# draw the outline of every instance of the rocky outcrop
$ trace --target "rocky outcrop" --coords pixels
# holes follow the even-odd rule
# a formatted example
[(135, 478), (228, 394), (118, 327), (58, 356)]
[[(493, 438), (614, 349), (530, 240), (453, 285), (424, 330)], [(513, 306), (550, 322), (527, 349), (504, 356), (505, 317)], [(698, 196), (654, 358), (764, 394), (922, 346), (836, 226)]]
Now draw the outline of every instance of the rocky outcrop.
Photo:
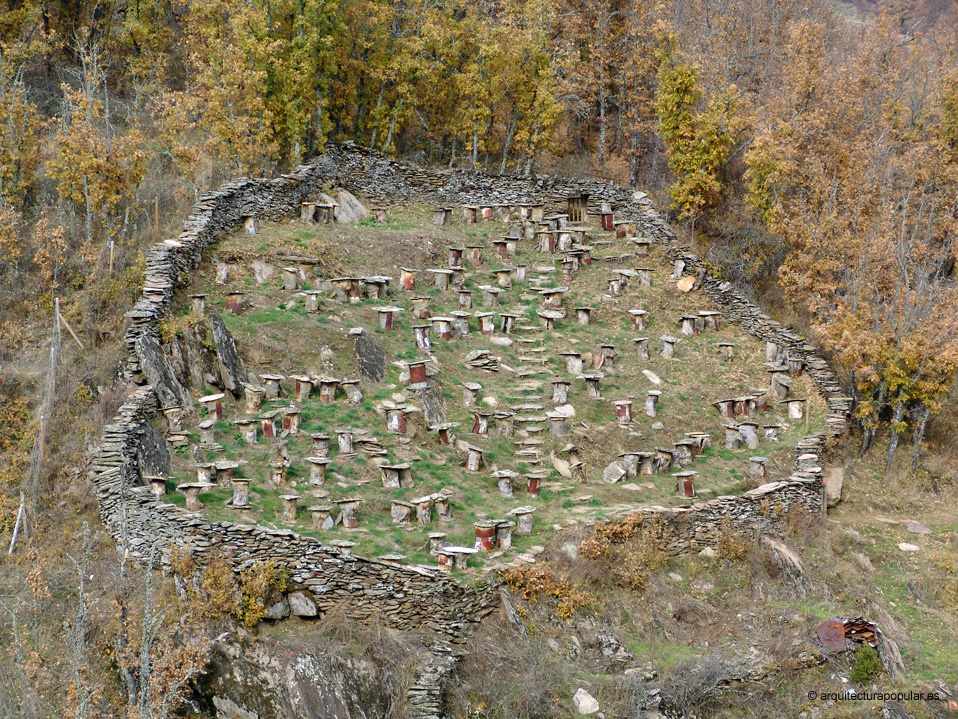
[(221, 719), (358, 719), (389, 715), (389, 708), (396, 700), (391, 687), (384, 681), (382, 668), (365, 659), (331, 653), (322, 645), (300, 647), (298, 652), (285, 645), (281, 649), (268, 642), (235, 640), (218, 645), (196, 688), (207, 711)]

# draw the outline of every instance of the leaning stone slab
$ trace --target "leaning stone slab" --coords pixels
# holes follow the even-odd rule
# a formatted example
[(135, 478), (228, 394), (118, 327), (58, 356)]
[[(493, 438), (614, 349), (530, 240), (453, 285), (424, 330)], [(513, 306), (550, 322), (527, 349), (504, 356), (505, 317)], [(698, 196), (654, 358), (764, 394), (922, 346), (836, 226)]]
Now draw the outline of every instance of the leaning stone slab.
[(144, 334), (135, 341), (135, 348), (141, 368), (157, 395), (161, 408), (181, 407), (187, 413), (192, 412), (193, 402), (189, 392), (177, 379), (173, 370), (158, 341), (150, 334)]
[(209, 319), (217, 355), (223, 387), (239, 397), (243, 392), (243, 385), (249, 383), (249, 377), (245, 365), (239, 355), (235, 341), (219, 314), (211, 313)]

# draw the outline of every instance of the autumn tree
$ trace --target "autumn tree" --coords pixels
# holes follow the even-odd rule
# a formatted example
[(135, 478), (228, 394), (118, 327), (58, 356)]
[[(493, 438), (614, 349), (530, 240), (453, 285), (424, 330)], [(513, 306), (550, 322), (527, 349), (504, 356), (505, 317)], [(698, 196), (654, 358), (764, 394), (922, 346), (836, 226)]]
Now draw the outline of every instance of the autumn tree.
[(786, 238), (791, 252), (779, 271), (787, 293), (810, 312), (814, 333), (844, 369), (858, 401), (856, 411), (863, 428), (862, 452), (867, 450), (882, 420), (889, 420), (889, 439), (886, 469), (890, 469), (902, 432), (912, 427), (916, 461), (928, 418), (940, 408), (940, 398), (954, 380), (958, 359), (958, 335), (954, 317), (958, 307), (953, 275), (958, 188), (952, 161), (942, 144), (949, 133), (947, 81), (935, 97), (935, 66), (944, 59), (930, 47), (906, 49), (885, 21), (877, 24), (857, 56), (824, 41), (824, 28), (801, 22), (791, 28), (788, 71), (783, 75), (781, 101), (748, 152), (749, 199), (774, 232)]
[(128, 207), (145, 172), (143, 141), (135, 127), (120, 128), (118, 124), (123, 120), (109, 91), (100, 47), (96, 42), (77, 39), (77, 49), (80, 65), (75, 74), (76, 86), (63, 83), (64, 109), (57, 134), (57, 153), (49, 165), (50, 174), (56, 180), (58, 192), (62, 200), (77, 209), (85, 219), (86, 253), (91, 251), (95, 228), (102, 228), (110, 238), (119, 237), (128, 227)]
[(680, 218), (695, 221), (704, 212), (718, 203), (722, 190), (721, 169), (735, 146), (738, 127), (735, 111), (737, 88), (733, 85), (725, 92), (706, 100), (698, 83), (699, 73), (694, 66), (684, 61), (673, 34), (665, 31), (660, 37), (656, 56), (659, 62), (658, 81), (653, 104), (659, 123), (658, 130), (668, 151), (670, 167), (676, 179), (669, 191)]

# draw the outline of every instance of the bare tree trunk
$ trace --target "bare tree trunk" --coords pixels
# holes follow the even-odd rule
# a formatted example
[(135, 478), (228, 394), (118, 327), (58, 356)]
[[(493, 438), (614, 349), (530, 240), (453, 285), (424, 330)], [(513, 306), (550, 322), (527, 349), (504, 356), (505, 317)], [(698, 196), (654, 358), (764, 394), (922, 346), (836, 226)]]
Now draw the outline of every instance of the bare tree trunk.
[(86, 719), (93, 703), (95, 694), (94, 689), (89, 682), (89, 653), (86, 640), (89, 629), (87, 622), (95, 602), (88, 599), (85, 588), (86, 578), (89, 572), (89, 555), (92, 545), (88, 524), (84, 523), (84, 535), (81, 558), (78, 560), (71, 555), (67, 555), (77, 572), (78, 582), (78, 591), (76, 611), (71, 620), (64, 620), (63, 625), (67, 639), (71, 674), (75, 689), (77, 706), (75, 715), (76, 719)]
[(531, 139), (530, 146), (527, 153), (523, 171), (524, 176), (531, 176), (533, 164), (537, 153), (537, 144), (539, 135), (541, 130), (542, 123), (541, 118), (537, 122)]
[(902, 420), (905, 410), (904, 404), (900, 399), (896, 403), (889, 431), (889, 443), (885, 469), (886, 478), (890, 472), (895, 454), (900, 440), (900, 434), (897, 427)]
[(638, 149), (641, 144), (641, 135), (638, 133), (633, 133), (631, 141), (630, 168), (630, 186), (635, 187), (638, 182), (638, 170), (639, 166), (638, 161)]
[(503, 152), (500, 164), (499, 171), (500, 175), (504, 174), (506, 169), (509, 152), (514, 133), (518, 120), (518, 112), (514, 107), (503, 148)]
[(390, 146), (391, 146), (401, 104), (394, 109), (391, 117), (389, 129), (382, 149), (384, 152), (388, 152)]
[(373, 129), (369, 145), (370, 148), (374, 149), (378, 135), (378, 113), (383, 103), (386, 83), (384, 81), (381, 86), (376, 106), (375, 116), (373, 120)]
[(599, 137), (598, 161), (601, 165), (605, 160), (605, 149), (607, 130), (606, 105), (606, 96), (604, 88), (604, 71), (600, 75), (600, 88), (599, 111), (600, 128)]
[(924, 438), (931, 409), (928, 405), (922, 404), (912, 410), (913, 428), (913, 435), (912, 439), (913, 447), (912, 470), (916, 470), (919, 462), (921, 448), (921, 444)]
[(860, 459), (865, 456), (871, 446), (874, 437), (875, 431), (873, 427), (863, 426), (863, 432), (858, 457)]

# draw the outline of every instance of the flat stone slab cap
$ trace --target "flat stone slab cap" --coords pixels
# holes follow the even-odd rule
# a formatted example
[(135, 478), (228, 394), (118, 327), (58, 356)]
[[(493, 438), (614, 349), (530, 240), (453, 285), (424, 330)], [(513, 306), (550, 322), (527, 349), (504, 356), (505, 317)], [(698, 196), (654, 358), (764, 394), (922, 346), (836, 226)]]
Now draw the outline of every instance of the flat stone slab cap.
[(403, 308), (386, 306), (387, 307), (378, 307), (372, 308), (378, 312), (401, 312)]
[(225, 397), (225, 393), (218, 393), (201, 397), (198, 401), (202, 403), (211, 402), (223, 399)]
[(661, 340), (665, 342), (671, 343), (675, 343), (681, 341), (677, 338), (672, 336), (665, 335), (660, 337)]
[(493, 528), (497, 526), (500, 520), (491, 519), (486, 519), (474, 522), (474, 527), (481, 528)]
[(287, 501), (292, 501), (301, 499), (300, 495), (292, 494), (283, 494), (285, 495), (280, 495), (280, 499)]
[(559, 310), (551, 309), (540, 309), (535, 313), (539, 316), (548, 319), (562, 319), (565, 317), (565, 313)]
[(260, 374), (259, 377), (264, 380), (275, 381), (280, 381), (286, 378), (285, 376), (277, 374)]
[(328, 542), (328, 544), (334, 547), (339, 548), (351, 548), (357, 545), (357, 542), (341, 539), (333, 539)]
[(507, 516), (517, 516), (521, 515), (534, 513), (538, 508), (534, 506), (522, 506), (507, 512)]
[(683, 478), (686, 477), (693, 477), (698, 475), (698, 471), (688, 470), (675, 473), (670, 476), (675, 477)]
[(229, 460), (221, 460), (213, 463), (217, 470), (224, 470), (235, 469), (239, 467), (240, 463), (235, 461)]
[(214, 426), (215, 422), (213, 419), (207, 419), (202, 422), (200, 422), (198, 426), (202, 429), (208, 429)]
[(437, 551), (448, 554), (474, 554), (478, 552), (475, 548), (462, 546), (446, 546)]
[(362, 498), (344, 498), (346, 499), (331, 500), (333, 504), (357, 504), (366, 501)]
[(304, 458), (308, 463), (319, 465), (324, 465), (329, 464), (331, 460), (329, 458), (321, 457), (309, 456)]
[(766, 463), (769, 460), (765, 457), (759, 456), (749, 457), (749, 461), (754, 462)]

